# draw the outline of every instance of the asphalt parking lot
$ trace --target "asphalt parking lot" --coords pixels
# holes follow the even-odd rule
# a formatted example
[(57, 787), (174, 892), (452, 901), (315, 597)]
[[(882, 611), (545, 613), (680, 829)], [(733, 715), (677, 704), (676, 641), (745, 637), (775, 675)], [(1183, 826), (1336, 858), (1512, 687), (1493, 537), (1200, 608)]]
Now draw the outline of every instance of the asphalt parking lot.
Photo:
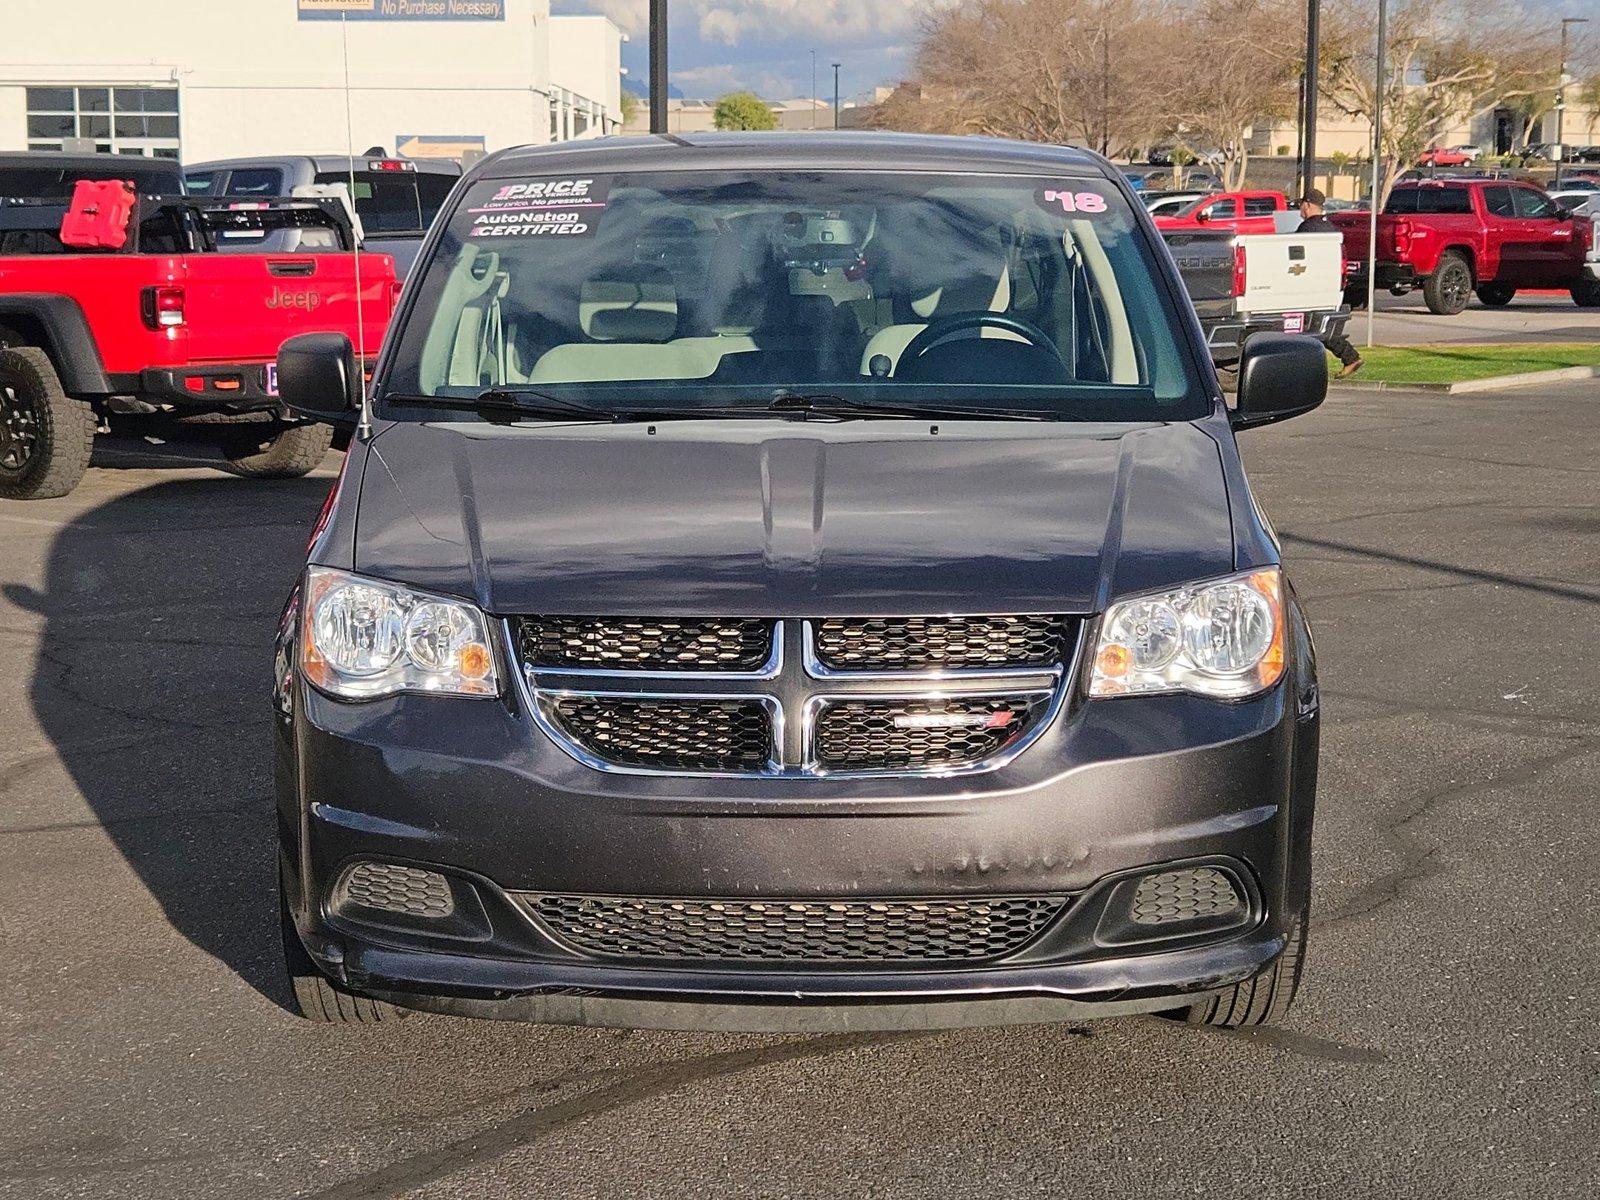
[[(1419, 289), (1399, 298), (1382, 292), (1377, 299), (1374, 333), (1377, 345), (1406, 345), (1448, 343), (1488, 344), (1594, 342), (1597, 326), (1595, 310), (1577, 307), (1564, 292), (1519, 293), (1506, 307), (1492, 308), (1474, 299), (1465, 311), (1450, 317), (1429, 313)], [(1346, 332), (1358, 347), (1366, 344), (1367, 317), (1364, 310), (1352, 314)]]
[(1596, 997), (1600, 992), (1600, 822), (1595, 821), (1600, 669), (1600, 385), (1466, 397), (1343, 393), (1312, 416), (1242, 438), (1254, 479), (1316, 626), (1326, 707), (1310, 971), (1288, 1026), (1249, 1034), (1187, 1029), (1156, 1018), (908, 1036), (741, 1037), (541, 1028), (426, 1017), (366, 1030), (310, 1026), (284, 1011), (273, 895), (267, 695), (273, 622), (336, 461), (310, 479), (265, 485), (226, 477), (199, 458), (112, 442), (71, 498), (0, 508), (0, 1106), (0, 1195), (11, 1197), (985, 1197), (1047, 1196), (1592, 1197), (1600, 1167)]

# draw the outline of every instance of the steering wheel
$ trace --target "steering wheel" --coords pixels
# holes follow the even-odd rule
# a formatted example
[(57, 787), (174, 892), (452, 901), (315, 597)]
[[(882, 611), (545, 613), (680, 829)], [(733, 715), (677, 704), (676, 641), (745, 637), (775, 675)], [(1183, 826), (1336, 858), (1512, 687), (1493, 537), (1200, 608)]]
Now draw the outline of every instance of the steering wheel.
[(1065, 375), (1070, 372), (1058, 346), (1044, 331), (1031, 323), (1006, 314), (987, 311), (976, 311), (956, 314), (932, 321), (906, 344), (899, 357), (897, 371), (952, 335), (972, 329), (991, 328), (1001, 329), (1021, 336), (1029, 345), (1046, 353)]

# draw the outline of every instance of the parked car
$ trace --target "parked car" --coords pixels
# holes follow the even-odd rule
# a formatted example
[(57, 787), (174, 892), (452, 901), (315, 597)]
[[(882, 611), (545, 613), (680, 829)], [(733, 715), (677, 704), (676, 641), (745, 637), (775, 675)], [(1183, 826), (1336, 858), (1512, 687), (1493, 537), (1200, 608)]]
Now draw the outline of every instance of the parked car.
[[(374, 435), (355, 439), (281, 623), (274, 674), (283, 942), (294, 996), (313, 1020), (379, 1021), (406, 1007), (567, 1023), (732, 1029), (916, 1027), (1164, 1010), (1223, 1027), (1272, 1021), (1288, 1008), (1305, 960), (1319, 703), (1311, 638), (1270, 529), (1240, 467), (1233, 431), (1307, 412), (1325, 396), (1326, 355), (1308, 338), (1258, 334), (1245, 348), (1237, 407), (1227, 409), (1172, 262), (1115, 166), (1087, 152), (1018, 142), (845, 133), (623, 139), (501, 152), (472, 167), (439, 221), (373, 379)], [(333, 420), (358, 402), (348, 339), (323, 335), (289, 341), (279, 354), (284, 401), (306, 416)]]
[(184, 189), (181, 170), (176, 160), (135, 155), (91, 154), (71, 154), (42, 151), (0, 152), (0, 198), (47, 200), (69, 199), (78, 180), (102, 181), (119, 179), (130, 181), (138, 192), (145, 194), (181, 195)]
[(1549, 143), (1541, 142), (1528, 145), (1518, 156), (1523, 163), (1535, 161), (1561, 162), (1568, 160), (1570, 147), (1560, 143)]
[(1276, 191), (1243, 191), (1211, 194), (1198, 199), (1176, 213), (1162, 216), (1156, 220), (1157, 227), (1163, 231), (1183, 229), (1217, 229), (1243, 233), (1272, 233), (1277, 231), (1278, 218), (1275, 214), (1288, 212), (1286, 195)]
[[(1480, 301), (1491, 306), (1507, 305), (1521, 288), (1566, 288), (1580, 306), (1600, 303), (1600, 289), (1586, 271), (1584, 258), (1595, 242), (1593, 221), (1568, 214), (1541, 188), (1520, 181), (1427, 181), (1394, 188), (1379, 218), (1375, 285), (1401, 295), (1420, 286), (1430, 311), (1447, 316), (1464, 311), (1475, 289)], [(1343, 230), (1351, 295), (1365, 297), (1370, 229), (1367, 215), (1334, 213), (1329, 218)]]
[(423, 236), (462, 172), (456, 161), (395, 158), (377, 154), (352, 158), (334, 155), (293, 155), (227, 159), (193, 164), (184, 169), (185, 188), (191, 195), (293, 196), (314, 185), (350, 185), (354, 177), (354, 206), (362, 228), (364, 249), (392, 256), (402, 279), (417, 255)]
[(1314, 336), (1323, 344), (1343, 330), (1350, 313), (1344, 302), (1344, 241), (1339, 233), (1234, 234), (1227, 231), (1163, 230), (1163, 236), (1196, 311), (1212, 360), (1230, 376), (1251, 337), (1264, 331)]
[(1183, 191), (1156, 192), (1144, 191), (1140, 197), (1152, 217), (1174, 215), (1210, 193), (1204, 191), (1187, 190)]
[[(364, 345), (375, 352), (391, 310), (396, 283), (389, 257), (364, 253), (357, 267), (343, 208), (334, 201), (250, 201), (137, 196), (115, 185), (81, 194), (73, 200), (0, 203), (0, 498), (31, 500), (70, 493), (88, 465), (92, 440), (103, 418), (120, 415), (180, 425), (189, 436), (210, 436), (238, 475), (278, 477), (303, 474), (319, 463), (331, 442), (331, 429), (282, 410), (277, 398), (274, 360), (279, 343), (292, 334), (313, 330), (357, 331), (358, 304), (362, 307)], [(294, 250), (263, 251), (262, 240), (292, 234)]]
[(1600, 145), (1572, 146), (1568, 157), (1568, 161), (1584, 163), (1600, 163)]
[(1467, 152), (1466, 148), (1455, 148), (1449, 149), (1435, 147), (1423, 152), (1418, 161), (1420, 165), (1426, 167), (1451, 167), (1465, 165), (1474, 161), (1476, 155)]

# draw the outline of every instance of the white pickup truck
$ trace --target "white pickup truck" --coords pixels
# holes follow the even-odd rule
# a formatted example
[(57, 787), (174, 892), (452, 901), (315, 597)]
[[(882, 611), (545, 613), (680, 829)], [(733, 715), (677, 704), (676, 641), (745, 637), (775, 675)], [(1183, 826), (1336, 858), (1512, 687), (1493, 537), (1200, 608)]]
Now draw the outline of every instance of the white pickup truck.
[[(1236, 234), (1224, 231), (1171, 230), (1163, 233), (1206, 334), (1213, 361), (1221, 368), (1237, 363), (1245, 340), (1255, 332), (1281, 332), (1310, 335), (1324, 342), (1342, 330), (1350, 312), (1343, 299), (1343, 239), (1339, 233)], [(1297, 223), (1298, 214), (1284, 214)]]

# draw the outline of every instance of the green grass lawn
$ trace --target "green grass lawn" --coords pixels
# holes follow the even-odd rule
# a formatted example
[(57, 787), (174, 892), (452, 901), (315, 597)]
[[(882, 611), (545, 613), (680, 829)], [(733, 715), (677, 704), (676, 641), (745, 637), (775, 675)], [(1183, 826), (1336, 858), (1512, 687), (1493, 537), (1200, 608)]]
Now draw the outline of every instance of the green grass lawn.
[[(1378, 346), (1368, 350), (1356, 343), (1367, 364), (1353, 379), (1360, 382), (1379, 381), (1396, 384), (1451, 383), (1503, 375), (1580, 366), (1600, 366), (1600, 343), (1472, 345), (1423, 345), (1400, 347)], [(1337, 371), (1339, 363), (1333, 361), (1330, 370)]]

